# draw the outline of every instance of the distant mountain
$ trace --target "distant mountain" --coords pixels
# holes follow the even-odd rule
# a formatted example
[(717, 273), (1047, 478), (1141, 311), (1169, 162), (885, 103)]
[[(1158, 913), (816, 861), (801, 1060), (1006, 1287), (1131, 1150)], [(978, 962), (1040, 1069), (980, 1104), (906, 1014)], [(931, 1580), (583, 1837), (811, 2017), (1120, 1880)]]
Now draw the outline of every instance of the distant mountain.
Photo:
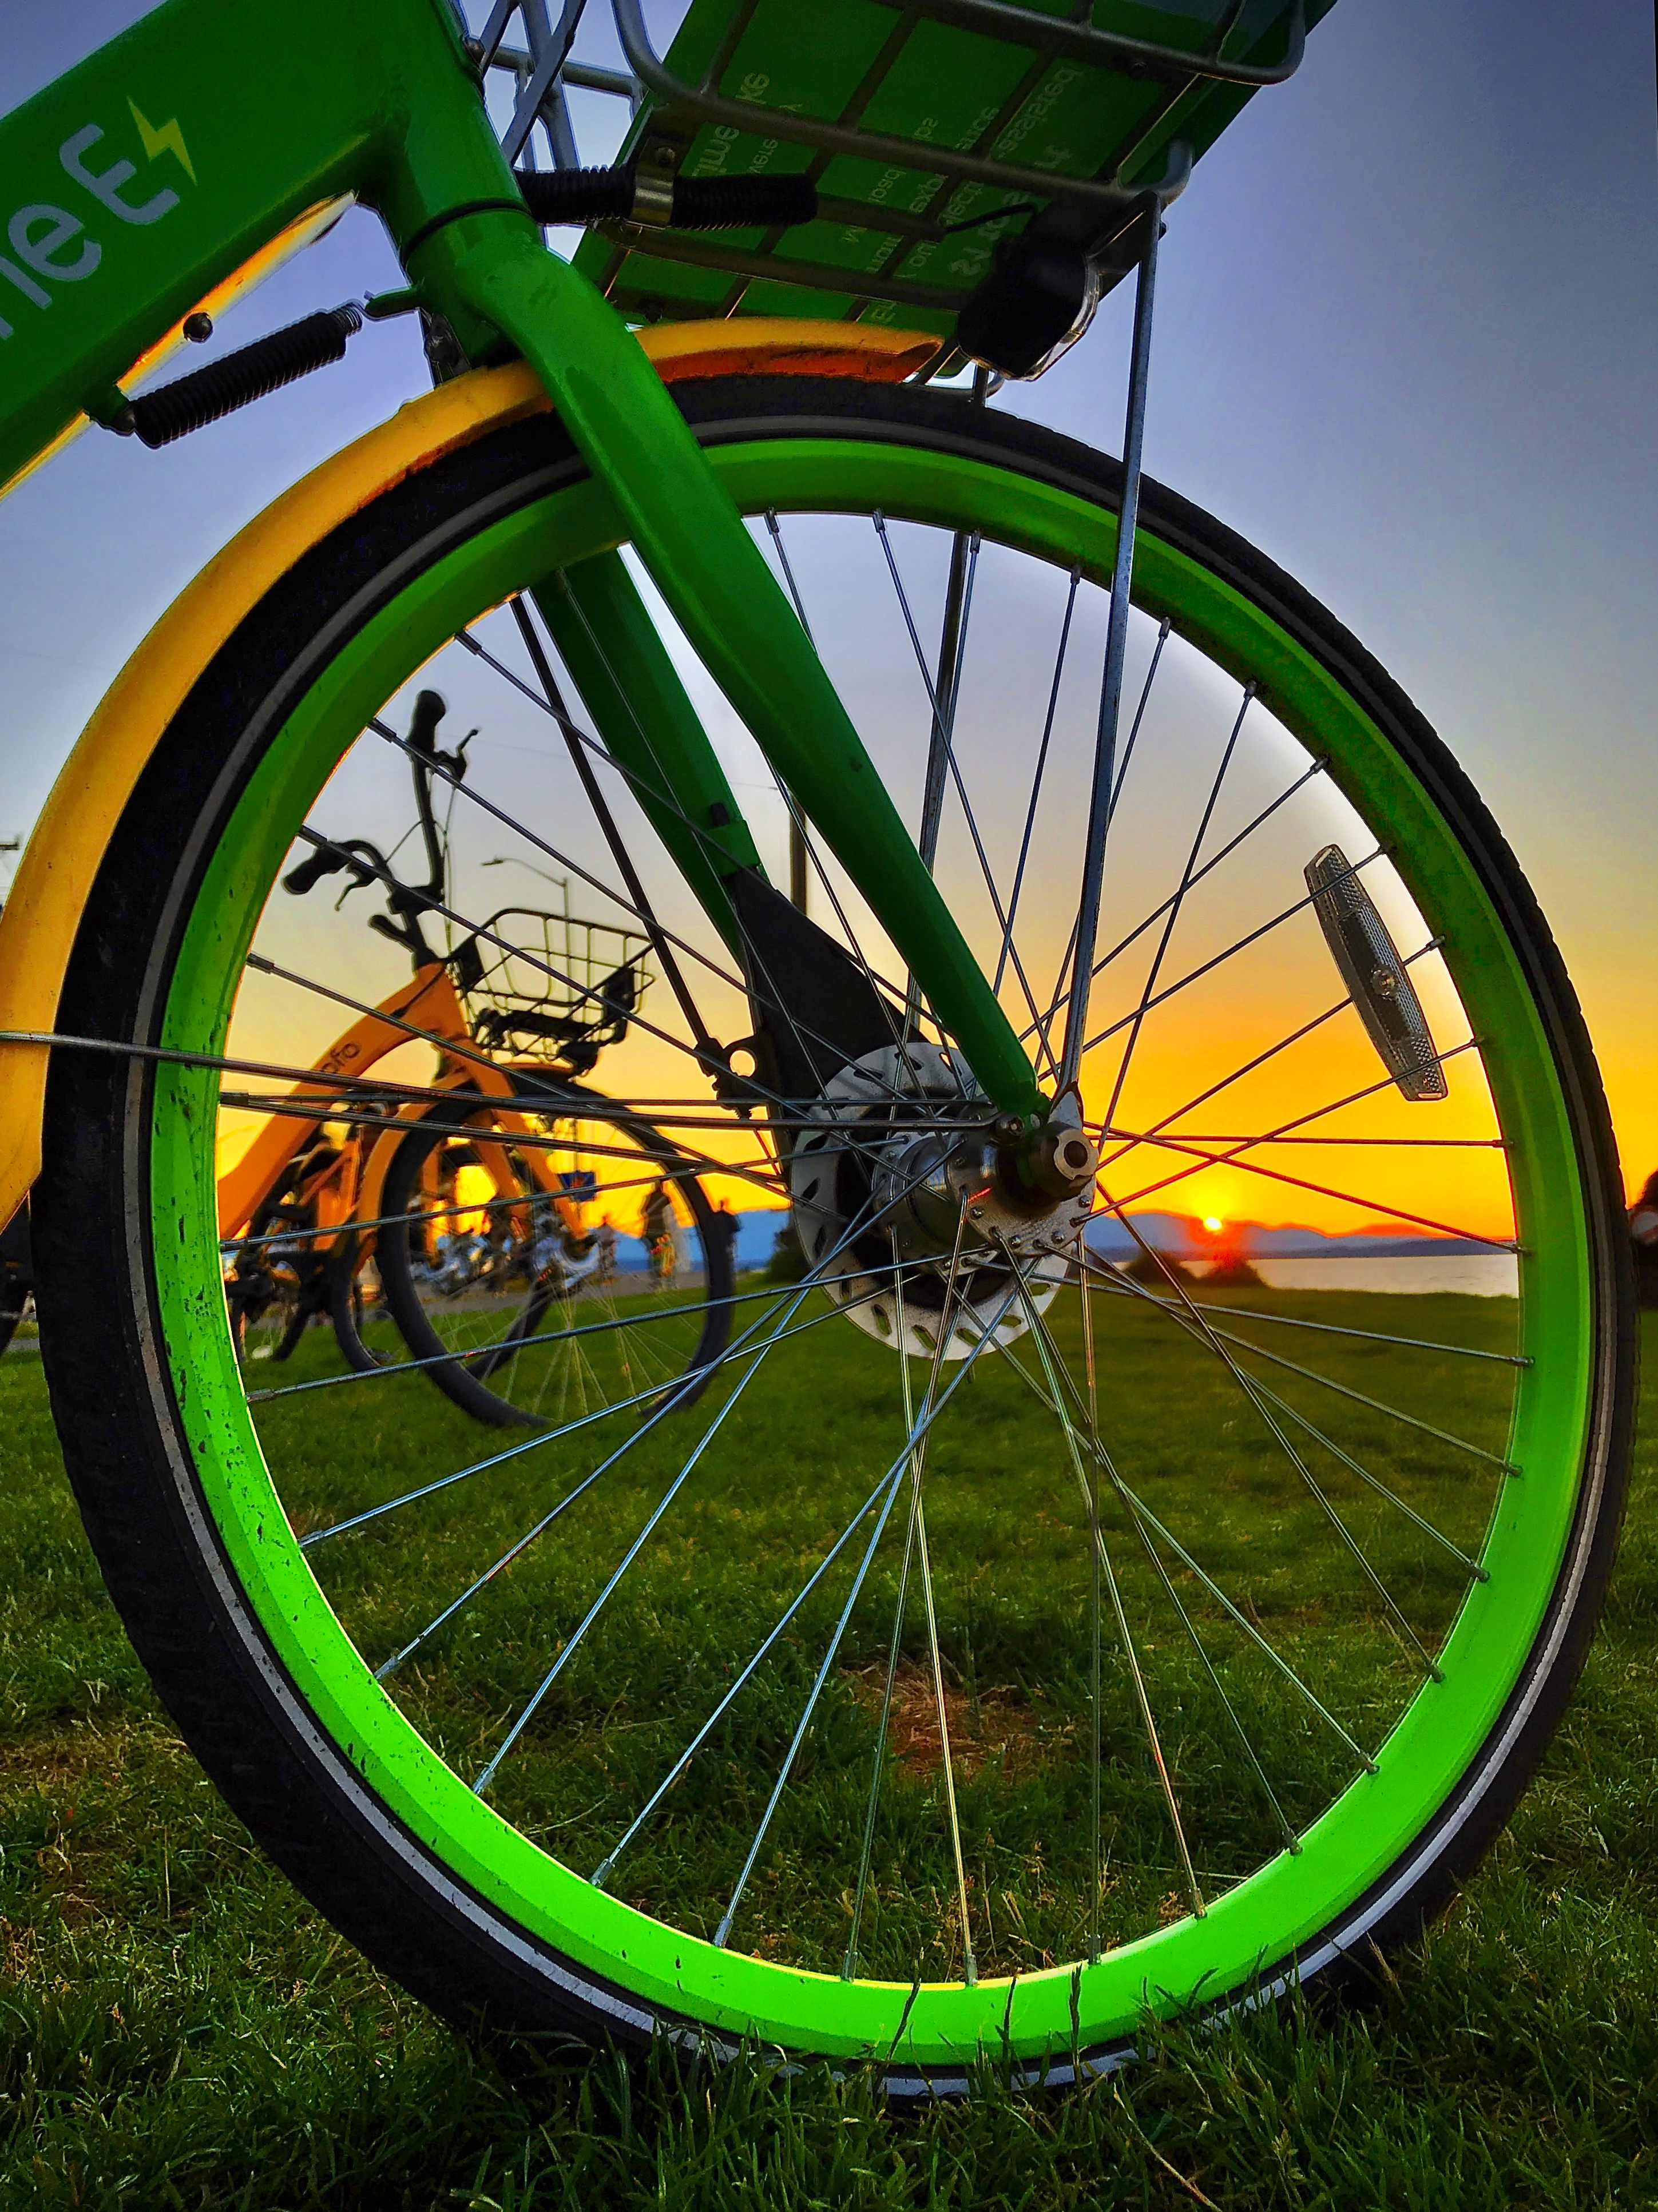
[[(1477, 1240), (1375, 1224), (1335, 1236), (1303, 1225), (1269, 1226), (1247, 1222), (1227, 1224), (1226, 1247), (1248, 1257), (1310, 1258), (1448, 1257), (1488, 1252), (1493, 1248)], [(1213, 1258), (1218, 1239), (1203, 1231), (1199, 1218), (1149, 1211), (1129, 1216), (1139, 1235), (1154, 1249), (1185, 1261)], [(1100, 1215), (1090, 1224), (1087, 1235), (1090, 1249), (1105, 1261), (1131, 1259), (1139, 1249), (1131, 1233), (1115, 1216)]]
[[(1246, 1222), (1228, 1224), (1227, 1246), (1248, 1256), (1291, 1258), (1449, 1257), (1489, 1252), (1492, 1248), (1474, 1239), (1446, 1237), (1376, 1222), (1334, 1236), (1306, 1225), (1269, 1225)], [(1213, 1258), (1218, 1240), (1203, 1231), (1199, 1218), (1148, 1210), (1131, 1216), (1139, 1232), (1152, 1248), (1178, 1259), (1201, 1261)], [(775, 1239), (790, 1218), (785, 1209), (755, 1209), (738, 1212), (738, 1264), (742, 1270), (763, 1267), (771, 1258)], [(1101, 1214), (1087, 1231), (1090, 1249), (1104, 1260), (1132, 1259), (1139, 1248), (1115, 1216)], [(629, 1267), (645, 1265), (644, 1247), (637, 1239), (621, 1239), (621, 1265)]]
[[(1295, 1224), (1269, 1229), (1260, 1221), (1228, 1221), (1225, 1247), (1250, 1259), (1448, 1259), (1493, 1249), (1473, 1237), (1435, 1237), (1433, 1231), (1391, 1228), (1377, 1220), (1336, 1237)], [(1195, 1215), (1146, 1212), (1128, 1217), (1154, 1252), (1166, 1252), (1173, 1260), (1208, 1261), (1215, 1256), (1215, 1242)], [(789, 1218), (785, 1206), (768, 1206), (738, 1213), (738, 1266), (763, 1268)], [(1140, 1247), (1113, 1214), (1097, 1214), (1089, 1225), (1089, 1250), (1102, 1259), (1132, 1259)], [(617, 1240), (617, 1265), (629, 1272), (647, 1264), (641, 1238), (623, 1237)]]
[[(1474, 1239), (1445, 1237), (1374, 1222), (1352, 1231), (1333, 1235), (1304, 1225), (1270, 1225), (1245, 1222), (1228, 1224), (1227, 1246), (1248, 1256), (1289, 1258), (1449, 1257), (1489, 1252), (1492, 1248)], [(1130, 1216), (1141, 1237), (1154, 1249), (1181, 1260), (1203, 1261), (1214, 1258), (1218, 1240), (1202, 1230), (1199, 1218), (1148, 1210)], [(786, 1209), (754, 1209), (738, 1212), (737, 1265), (744, 1270), (763, 1267), (770, 1261), (777, 1237), (790, 1218)], [(1139, 1248), (1116, 1216), (1096, 1215), (1088, 1231), (1089, 1248), (1103, 1260), (1132, 1259)], [(620, 1265), (629, 1269), (647, 1265), (643, 1242), (623, 1236), (619, 1245)]]

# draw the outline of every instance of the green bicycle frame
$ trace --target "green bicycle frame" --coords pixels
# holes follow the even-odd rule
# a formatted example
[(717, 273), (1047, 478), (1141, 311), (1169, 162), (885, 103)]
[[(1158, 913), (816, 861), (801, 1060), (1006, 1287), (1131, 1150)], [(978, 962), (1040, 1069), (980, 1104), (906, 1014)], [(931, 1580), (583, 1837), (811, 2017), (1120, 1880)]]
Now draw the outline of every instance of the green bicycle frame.
[[(11, 181), (0, 267), (0, 482), (8, 481), (82, 415), (107, 421), (120, 404), (119, 377), (182, 316), (309, 210), (349, 194), (381, 215), (422, 304), (446, 319), (473, 362), (524, 356), (616, 512), (616, 543), (631, 542), (695, 650), (878, 915), (992, 1100), (1033, 1124), (1044, 1109), (1028, 1058), (926, 870), (789, 605), (665, 390), (618, 315), (586, 279), (544, 247), (490, 129), (476, 72), (444, 0), (289, 0), (276, 17), (258, 0), (171, 0), (0, 123), (0, 169)], [(716, 925), (732, 927), (719, 879), (757, 864), (754, 843), (707, 737), (615, 554), (589, 564), (582, 595), (588, 625), (623, 650), (607, 709), (589, 700), (619, 753), (628, 730), (648, 735), (653, 769), (670, 786), (658, 824)]]

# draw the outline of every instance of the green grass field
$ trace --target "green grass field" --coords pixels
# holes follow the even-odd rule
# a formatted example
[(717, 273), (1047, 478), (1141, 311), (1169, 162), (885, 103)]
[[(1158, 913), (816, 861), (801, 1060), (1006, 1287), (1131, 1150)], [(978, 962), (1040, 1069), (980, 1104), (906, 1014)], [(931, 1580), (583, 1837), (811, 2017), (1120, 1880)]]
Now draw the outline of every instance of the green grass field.
[[(1016, 2100), (990, 2080), (974, 2105), (893, 2120), (863, 2080), (776, 2079), (757, 2066), (631, 2080), (610, 2058), (574, 2053), (532, 2082), (510, 2081), (361, 1963), (261, 1860), (171, 1732), (104, 1596), (59, 1467), (37, 1356), (21, 1351), (0, 1364), (0, 1727), (3, 1727), (0, 1961), (5, 2142), (0, 2206), (1131, 2206), (1582, 2207), (1658, 2203), (1658, 1553), (1649, 1523), (1655, 1474), (1650, 1443), (1638, 1460), (1622, 1562), (1586, 1680), (1536, 1786), (1462, 1902), (1366, 1995), (1283, 2009), (1212, 2030), (1158, 2032), (1135, 2071), (1067, 2098)], [(361, 1433), (273, 1407), (264, 1434), (288, 1499), (322, 1516), (349, 1504)], [(856, 1443), (864, 1413), (837, 1376), (834, 1332), (824, 1332), (823, 1417), (805, 1432), (787, 1484), (768, 1475), (767, 1507), (786, 1528)], [(964, 1694), (1015, 1736), (1035, 1725), (1014, 1666), (980, 1641)], [(387, 1483), (422, 1462), (394, 1409), (410, 1377), (385, 1385), (373, 1461)], [(371, 1630), (377, 1591), (342, 1553), (330, 1595)], [(431, 1726), (461, 1729), (479, 1684), (454, 1665)], [(756, 1501), (712, 1485), (696, 1540), (717, 1547), (722, 1514), (752, 1513)], [(453, 1572), (440, 1519), (413, 1563), (440, 1590)], [(624, 1521), (659, 1471), (642, 1463), (613, 1510)], [(838, 1687), (850, 1719), (865, 1696), (852, 1650)], [(986, 1377), (976, 1425), (993, 1432), (1001, 1379)], [(446, 1442), (471, 1449), (477, 1432), (456, 1412)], [(1287, 1526), (1275, 1530), (1286, 1572), (1301, 1540)], [(1115, 1352), (1125, 1375), (1142, 1356), (1127, 1338)], [(1436, 1598), (1430, 1577), (1418, 1584), (1426, 1628)], [(1139, 1440), (1151, 1483), (1156, 1437)]]
[[(904, 1431), (896, 1361), (815, 1295), (799, 1315), (806, 1327), (737, 1395), (687, 1486), (492, 1784), (493, 1802), (581, 1872), (597, 1867), (890, 1462)], [(940, 1424), (928, 1454), (929, 1535), (979, 1971), (987, 1978), (1050, 1966), (1085, 1952), (1090, 1843), (1090, 1592), (1085, 1508), (1058, 1430), (1029, 1389), (1038, 1364), (1027, 1344), (1021, 1360), (985, 1359)], [(1398, 1624), (1378, 1613), (1321, 1508), (1221, 1365), (1140, 1298), (1095, 1297), (1098, 1400), (1119, 1473), (1225, 1585), (1357, 1743), (1376, 1745), (1420, 1679), (1404, 1633), (1436, 1650), (1467, 1585), (1455, 1561), (1325, 1451), (1315, 1471), (1401, 1608)], [(459, 1771), (475, 1775), (729, 1392), (722, 1377), (698, 1407), (643, 1433), (632, 1413), (518, 1455), (308, 1554), (337, 1612), (372, 1665), (399, 1650), (563, 1496), (580, 1502), (391, 1678), (392, 1692)], [(842, 1960), (902, 1549), (902, 1515), (875, 1560), (744, 1899), (735, 1937), (767, 1958), (835, 1972)], [(630, 1903), (707, 1938), (718, 1928), (849, 1583), (849, 1563), (823, 1582), (610, 1881)], [(294, 1525), (314, 1534), (524, 1437), (476, 1425), (410, 1373), (258, 1403), (260, 1437)], [(1280, 1831), (1212, 1686), (1123, 1511), (1104, 1510), (1114, 1570), (1179, 1786), (1197, 1879), (1210, 1897), (1278, 1852)], [(1402, 1326), (1385, 1294), (1257, 1291), (1218, 1296), (1220, 1323), (1501, 1455), (1512, 1370), (1246, 1318), (1259, 1311), (1371, 1331)], [(863, 1972), (901, 1983), (963, 1971), (934, 1727), (932, 1756), (917, 1740), (889, 1762), (859, 1954)], [(1148, 1768), (1134, 1691), (1105, 1621), (1102, 1936), (1117, 1943), (1184, 1913), (1188, 1885)], [(1284, 1685), (1233, 1621), (1188, 1588), (1194, 1622), (1297, 1828), (1305, 1829), (1357, 1770), (1353, 1754)], [(1493, 1468), (1261, 1360), (1266, 1377), (1451, 1539), (1476, 1552), (1499, 1480)], [(630, 1328), (525, 1353), (511, 1367), (513, 1396), (560, 1422), (670, 1378), (664, 1343), (689, 1357), (698, 1329), (694, 1304)], [(1411, 1299), (1409, 1330), (1434, 1340), (1511, 1349), (1515, 1303), (1451, 1295)], [(922, 1611), (910, 1602), (901, 1649), (900, 1718), (936, 1711)], [(256, 1370), (282, 1385), (342, 1371), (326, 1330), (311, 1332), (288, 1366)], [(1081, 1373), (1081, 1308), (1069, 1290), (1050, 1309), (1056, 1354)], [(621, 1444), (628, 1454), (584, 1495), (582, 1478)]]

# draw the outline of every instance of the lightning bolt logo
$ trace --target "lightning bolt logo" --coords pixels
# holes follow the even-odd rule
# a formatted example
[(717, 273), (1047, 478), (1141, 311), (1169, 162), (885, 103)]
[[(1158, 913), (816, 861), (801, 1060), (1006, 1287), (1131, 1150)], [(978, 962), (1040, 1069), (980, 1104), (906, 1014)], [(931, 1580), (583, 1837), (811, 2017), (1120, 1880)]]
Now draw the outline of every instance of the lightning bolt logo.
[(130, 98), (129, 106), (139, 134), (147, 159), (153, 161), (164, 150), (174, 155), (191, 182), (196, 182), (194, 170), (176, 117), (158, 128), (152, 125)]

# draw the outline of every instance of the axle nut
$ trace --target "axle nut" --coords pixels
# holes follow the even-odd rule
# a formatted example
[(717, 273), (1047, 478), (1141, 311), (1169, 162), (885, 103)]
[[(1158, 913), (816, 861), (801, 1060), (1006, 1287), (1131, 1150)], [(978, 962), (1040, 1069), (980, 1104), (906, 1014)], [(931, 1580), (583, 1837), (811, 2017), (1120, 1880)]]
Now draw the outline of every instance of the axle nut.
[(1042, 1133), (1030, 1153), (1030, 1170), (1036, 1185), (1049, 1196), (1057, 1199), (1072, 1198), (1088, 1187), (1097, 1169), (1097, 1155), (1095, 1146), (1078, 1128), (1049, 1127)]

